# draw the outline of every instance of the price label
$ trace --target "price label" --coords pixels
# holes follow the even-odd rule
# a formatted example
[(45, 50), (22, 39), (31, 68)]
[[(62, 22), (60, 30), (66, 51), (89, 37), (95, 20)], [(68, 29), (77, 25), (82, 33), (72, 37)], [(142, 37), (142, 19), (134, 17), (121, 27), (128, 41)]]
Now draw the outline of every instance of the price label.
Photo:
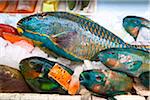
[(59, 65), (57, 64), (55, 64), (48, 74), (48, 76), (53, 78), (55, 80), (67, 90), (69, 89), (69, 85), (71, 80), (71, 75)]

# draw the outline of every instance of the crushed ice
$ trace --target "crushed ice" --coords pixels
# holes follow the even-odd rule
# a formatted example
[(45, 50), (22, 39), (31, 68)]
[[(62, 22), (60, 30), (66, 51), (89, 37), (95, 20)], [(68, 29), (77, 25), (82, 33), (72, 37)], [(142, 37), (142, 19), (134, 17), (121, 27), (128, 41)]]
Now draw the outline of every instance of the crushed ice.
[(19, 69), (19, 62), (23, 59), (34, 56), (42, 57), (52, 61), (58, 62), (64, 65), (69, 66), (73, 70), (78, 66), (84, 67), (84, 70), (91, 69), (106, 69), (106, 67), (100, 62), (94, 62), (93, 60), (93, 62), (86, 60), (85, 59), (84, 64), (78, 64), (70, 65), (71, 63), (71, 61), (67, 59), (60, 57), (57, 58), (57, 59), (53, 57), (49, 57), (48, 54), (47, 54), (41, 50), (39, 49), (41, 48), (35, 47), (34, 47), (24, 41), (20, 41), (13, 44), (8, 41), (3, 39), (3, 38), (0, 37), (0, 64), (7, 65), (14, 68)]

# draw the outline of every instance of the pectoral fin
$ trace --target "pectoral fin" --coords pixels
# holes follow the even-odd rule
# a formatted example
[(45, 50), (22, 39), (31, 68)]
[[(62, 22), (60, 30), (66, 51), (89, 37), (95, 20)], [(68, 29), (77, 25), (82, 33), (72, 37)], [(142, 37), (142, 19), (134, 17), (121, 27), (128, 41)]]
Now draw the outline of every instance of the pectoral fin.
[(71, 45), (72, 44), (74, 44), (72, 42), (76, 36), (77, 34), (78, 33), (74, 31), (70, 32), (69, 31), (67, 32), (62, 32), (58, 34), (52, 35), (51, 34), (51, 38), (53, 42), (61, 47), (64, 47), (65, 48)]

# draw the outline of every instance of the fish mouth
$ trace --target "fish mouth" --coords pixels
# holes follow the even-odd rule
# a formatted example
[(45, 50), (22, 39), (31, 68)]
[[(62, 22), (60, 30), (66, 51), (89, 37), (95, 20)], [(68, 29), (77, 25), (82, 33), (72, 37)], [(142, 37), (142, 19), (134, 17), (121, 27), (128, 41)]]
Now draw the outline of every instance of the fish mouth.
[(91, 80), (90, 77), (89, 72), (90, 70), (86, 72), (82, 72), (80, 75), (79, 80), (81, 84), (87, 85), (89, 83), (87, 82)]
[(83, 84), (85, 82), (85, 78), (83, 73), (81, 73), (79, 79), (81, 84)]
[(17, 32), (18, 30), (19, 35), (22, 35), (24, 31), (23, 30), (21, 27), (17, 27)]

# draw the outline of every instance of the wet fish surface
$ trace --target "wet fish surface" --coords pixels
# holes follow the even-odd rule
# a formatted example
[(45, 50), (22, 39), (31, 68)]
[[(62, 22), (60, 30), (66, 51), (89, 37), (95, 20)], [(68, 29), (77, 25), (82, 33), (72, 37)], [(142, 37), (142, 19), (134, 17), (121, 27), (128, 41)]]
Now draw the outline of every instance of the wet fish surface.
[[(54, 68), (54, 72), (58, 73), (58, 77), (59, 75), (62, 70), (61, 71), (59, 70), (55, 70), (57, 69), (53, 67), (56, 66), (56, 62), (53, 62), (48, 60), (44, 58), (38, 57), (31, 57), (29, 58), (23, 59), (20, 63), (20, 68), (21, 72), (23, 75), (26, 81), (29, 85), (34, 91), (34, 92), (45, 93), (55, 93), (64, 94), (68, 94), (67, 90), (54, 79), (55, 78), (49, 77), (49, 73), (52, 69), (53, 68)], [(58, 69), (62, 68), (68, 72), (68, 73), (72, 75), (73, 73), (74, 72), (70, 69), (62, 65), (57, 63), (60, 67)], [(61, 77), (60, 81), (63, 77), (63, 76), (59, 76)]]
[(31, 92), (31, 90), (26, 83), (19, 70), (15, 69), (5, 65), (0, 65), (0, 92), (3, 93), (11, 93), (20, 92), (18, 93), (27, 92), (25, 93), (29, 92), (27, 93)]
[(102, 50), (109, 48), (138, 48), (146, 50), (148, 49), (143, 46), (132, 46), (126, 43), (118, 37), (108, 30), (86, 17), (81, 15), (73, 14), (65, 12), (49, 12), (45, 13), (42, 13), (29, 16), (22, 19), (18, 22), (17, 26), (20, 31), (19, 31), (22, 35), (27, 37), (35, 41), (41, 47), (45, 47), (54, 52), (60, 56), (64, 57), (73, 61), (82, 61), (86, 59), (91, 60), (92, 57), (96, 54)]
[(125, 74), (120, 72), (110, 71), (112, 70), (106, 70), (94, 69), (92, 70), (88, 70), (81, 73), (80, 78), (80, 83), (84, 86), (89, 90), (92, 91), (95, 95), (108, 96), (113, 96), (118, 94), (122, 94), (126, 92), (129, 92), (131, 90), (133, 83), (132, 79)]

